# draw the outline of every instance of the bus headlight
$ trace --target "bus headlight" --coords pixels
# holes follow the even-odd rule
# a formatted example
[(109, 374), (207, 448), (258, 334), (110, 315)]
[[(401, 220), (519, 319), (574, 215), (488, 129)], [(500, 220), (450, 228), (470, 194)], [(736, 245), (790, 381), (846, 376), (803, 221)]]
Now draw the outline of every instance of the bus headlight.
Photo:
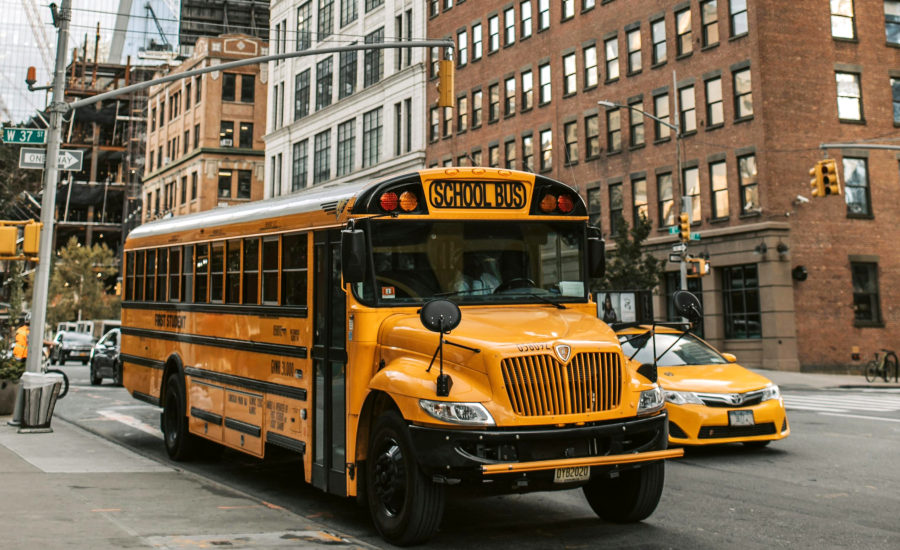
[(780, 398), (780, 391), (778, 386), (773, 384), (771, 386), (764, 388), (761, 401), (763, 402), (771, 400), (776, 400)]
[(666, 401), (677, 405), (692, 404), (704, 404), (702, 400), (697, 395), (692, 392), (667, 391), (665, 393)]
[(638, 415), (649, 414), (662, 409), (665, 403), (662, 390), (658, 386), (650, 390), (642, 391), (640, 395), (638, 410)]
[(421, 399), (420, 404), (421, 408), (427, 413), (434, 418), (445, 422), (457, 424), (470, 425), (491, 426), (495, 425), (494, 419), (481, 403), (469, 403), (447, 402), (436, 401)]

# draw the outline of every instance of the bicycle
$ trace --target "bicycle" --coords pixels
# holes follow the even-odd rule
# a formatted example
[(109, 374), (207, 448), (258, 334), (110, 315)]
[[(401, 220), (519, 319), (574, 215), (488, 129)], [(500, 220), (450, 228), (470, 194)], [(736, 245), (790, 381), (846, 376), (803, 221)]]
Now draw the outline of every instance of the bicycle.
[(895, 352), (890, 350), (882, 349), (883, 354), (879, 359), (879, 354), (875, 353), (875, 359), (867, 363), (865, 370), (865, 375), (867, 382), (871, 383), (881, 377), (885, 382), (889, 382), (892, 374), (896, 382), (900, 373), (900, 362)]

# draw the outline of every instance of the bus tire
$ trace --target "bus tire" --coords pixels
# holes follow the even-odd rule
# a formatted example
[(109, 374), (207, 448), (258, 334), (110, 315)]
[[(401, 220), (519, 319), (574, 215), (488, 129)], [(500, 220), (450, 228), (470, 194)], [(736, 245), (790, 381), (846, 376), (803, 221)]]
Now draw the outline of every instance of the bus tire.
[(170, 459), (177, 461), (187, 461), (196, 457), (202, 442), (200, 437), (190, 433), (189, 428), (189, 421), (186, 411), (186, 394), (184, 388), (184, 383), (178, 373), (172, 373), (167, 380), (161, 426), (163, 432), (166, 449)]
[(665, 461), (658, 461), (636, 469), (624, 471), (616, 478), (595, 478), (582, 488), (589, 505), (602, 520), (620, 524), (638, 522), (648, 518), (655, 510), (662, 495), (665, 478)]
[(443, 514), (445, 497), (443, 485), (433, 483), (421, 470), (414, 455), (413, 447), (406, 422), (397, 411), (386, 411), (378, 419), (372, 432), (366, 462), (366, 488), (370, 512), (376, 527), (385, 541), (398, 546), (407, 546), (424, 543), (438, 530)]

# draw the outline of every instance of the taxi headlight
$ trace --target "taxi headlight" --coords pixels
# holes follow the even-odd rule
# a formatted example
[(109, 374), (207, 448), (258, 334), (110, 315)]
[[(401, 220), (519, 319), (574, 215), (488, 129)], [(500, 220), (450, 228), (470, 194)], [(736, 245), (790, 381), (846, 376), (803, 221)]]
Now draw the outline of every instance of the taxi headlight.
[(776, 400), (781, 397), (779, 389), (777, 385), (771, 385), (771, 386), (764, 388), (761, 401), (763, 402), (771, 400)]
[(420, 406), (424, 411), (434, 418), (442, 421), (456, 424), (488, 426), (494, 426), (495, 422), (490, 413), (479, 403), (444, 402), (421, 399)]
[(662, 390), (658, 386), (650, 390), (641, 391), (638, 409), (638, 415), (653, 413), (663, 408), (665, 403)]
[(666, 390), (665, 395), (666, 401), (677, 405), (692, 404), (698, 404), (702, 405), (703, 401), (693, 392), (688, 392), (670, 391)]

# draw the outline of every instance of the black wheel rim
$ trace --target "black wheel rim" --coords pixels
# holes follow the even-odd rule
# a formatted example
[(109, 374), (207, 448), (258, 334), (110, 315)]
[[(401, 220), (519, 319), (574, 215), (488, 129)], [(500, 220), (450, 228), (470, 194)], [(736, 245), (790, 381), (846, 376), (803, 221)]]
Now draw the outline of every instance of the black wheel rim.
[(165, 424), (165, 438), (167, 446), (172, 449), (176, 446), (179, 415), (179, 403), (176, 391), (169, 390), (167, 393), (163, 415)]
[(400, 514), (405, 503), (407, 490), (407, 481), (406, 477), (407, 469), (406, 460), (398, 443), (393, 439), (387, 439), (381, 444), (374, 466), (373, 485), (382, 511), (389, 517), (395, 517)]

